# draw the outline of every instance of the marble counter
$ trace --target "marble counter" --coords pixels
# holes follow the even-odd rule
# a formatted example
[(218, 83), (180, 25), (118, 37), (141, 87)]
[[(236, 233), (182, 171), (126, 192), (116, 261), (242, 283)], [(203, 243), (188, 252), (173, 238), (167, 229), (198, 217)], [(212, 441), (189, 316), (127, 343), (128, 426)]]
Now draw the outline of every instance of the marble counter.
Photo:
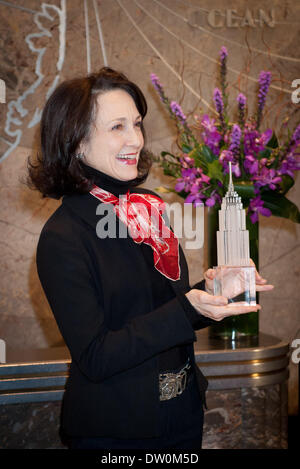
[[(254, 448), (287, 448), (287, 385), (289, 357), (289, 345), (269, 335), (260, 334), (256, 340), (246, 343), (230, 343), (210, 339), (207, 330), (197, 332), (195, 348), (196, 361), (209, 382), (207, 397), (208, 408), (205, 414), (203, 448)], [(63, 395), (70, 362), (69, 352), (66, 347), (21, 351), (7, 350), (7, 362), (0, 365), (0, 448), (65, 448), (59, 437), (60, 403)]]

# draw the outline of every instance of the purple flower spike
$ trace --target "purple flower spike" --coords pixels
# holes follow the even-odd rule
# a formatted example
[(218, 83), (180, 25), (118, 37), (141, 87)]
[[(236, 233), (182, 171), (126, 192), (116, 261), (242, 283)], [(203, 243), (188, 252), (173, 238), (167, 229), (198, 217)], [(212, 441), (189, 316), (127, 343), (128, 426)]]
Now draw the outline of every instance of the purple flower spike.
[(255, 198), (250, 200), (249, 208), (248, 209), (248, 213), (253, 224), (257, 222), (259, 217), (258, 216), (260, 212), (264, 216), (268, 217), (272, 215), (272, 212), (267, 208), (263, 206), (264, 202), (262, 201), (260, 196), (255, 197)]
[(221, 114), (223, 113), (224, 105), (223, 103), (222, 94), (219, 88), (215, 88), (214, 90), (213, 97), (216, 109), (219, 114)]
[(238, 98), (237, 96), (237, 101), (239, 105), (239, 108), (244, 109), (246, 104), (247, 99), (245, 95), (243, 93), (239, 93)]
[(240, 144), (242, 132), (240, 128), (237, 124), (234, 124), (232, 128), (232, 130), (230, 138), (231, 144), (230, 142), (229, 151), (230, 151), (235, 155), (233, 156), (238, 156), (240, 152)]
[(183, 112), (180, 105), (175, 101), (172, 101), (170, 104), (171, 109), (172, 111), (180, 121), (182, 125), (183, 124), (186, 122), (186, 117)]
[(159, 80), (158, 76), (153, 73), (150, 76), (152, 84), (153, 84), (156, 90), (156, 91), (160, 92), (163, 91), (163, 87)]
[(241, 93), (240, 92), (237, 98), (239, 114), (239, 125), (240, 123), (241, 127), (244, 127), (245, 121), (245, 116), (246, 102), (247, 100), (245, 95)]
[(271, 80), (271, 73), (268, 71), (261, 71), (259, 77), (259, 84), (258, 101), (257, 122), (257, 128), (259, 128), (260, 123), (263, 109), (265, 104), (266, 98), (269, 88)]
[(224, 62), (228, 55), (228, 51), (226, 47), (224, 46), (222, 46), (220, 50), (220, 57), (222, 62)]
[(221, 125), (224, 130), (224, 123), (225, 125), (224, 118), (224, 105), (222, 95), (222, 93), (219, 88), (216, 88), (214, 89), (213, 98), (216, 110), (218, 112), (220, 120)]

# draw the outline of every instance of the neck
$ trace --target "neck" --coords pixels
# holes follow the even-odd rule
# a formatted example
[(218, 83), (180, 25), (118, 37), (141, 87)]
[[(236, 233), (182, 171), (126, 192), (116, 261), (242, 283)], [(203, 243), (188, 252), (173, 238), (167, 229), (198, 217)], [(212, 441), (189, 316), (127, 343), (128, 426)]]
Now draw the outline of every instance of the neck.
[(121, 194), (125, 194), (133, 185), (134, 180), (122, 181), (124, 180), (119, 180), (92, 167), (84, 164), (84, 171), (89, 180), (91, 180), (94, 184), (103, 189), (117, 196)]

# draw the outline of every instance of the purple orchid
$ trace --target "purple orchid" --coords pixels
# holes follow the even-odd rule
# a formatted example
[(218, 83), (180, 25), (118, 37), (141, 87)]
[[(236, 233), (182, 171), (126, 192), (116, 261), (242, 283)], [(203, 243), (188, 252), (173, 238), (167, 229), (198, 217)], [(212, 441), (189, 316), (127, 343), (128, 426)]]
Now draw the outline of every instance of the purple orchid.
[(288, 146), (288, 151), (291, 151), (297, 148), (300, 143), (300, 123), (296, 128), (292, 136), (292, 137)]
[[(192, 203), (195, 205), (193, 206), (203, 205), (203, 199), (205, 199), (205, 197), (202, 191), (201, 190), (201, 182), (197, 180), (191, 187), (190, 192), (185, 201), (185, 203)], [(199, 186), (200, 183), (200, 188)]]
[(219, 160), (221, 163), (223, 167), (224, 173), (229, 173), (229, 168), (228, 161), (232, 162), (232, 172), (235, 177), (239, 178), (241, 175), (241, 170), (239, 166), (239, 164), (236, 160), (232, 151), (228, 150), (223, 150), (220, 155)]
[(244, 150), (245, 154), (249, 154), (258, 153), (264, 150), (266, 145), (270, 139), (272, 135), (272, 129), (268, 129), (262, 133), (254, 129), (252, 124), (247, 123), (245, 124), (244, 139)]
[(245, 158), (244, 163), (244, 167), (247, 172), (252, 175), (255, 174), (257, 174), (259, 166), (258, 160), (254, 157), (251, 155), (246, 155)]
[(273, 214), (272, 213), (268, 208), (264, 207), (264, 203), (260, 196), (258, 196), (250, 200), (249, 208), (248, 209), (248, 213), (253, 224), (257, 222), (259, 217), (259, 213), (267, 217), (271, 216)]
[(211, 207), (215, 205), (217, 203), (221, 204), (221, 198), (217, 191), (218, 190), (213, 190), (209, 197), (209, 198), (206, 199), (205, 204), (206, 206)]
[(207, 114), (203, 115), (201, 123), (200, 123), (204, 130), (202, 133), (202, 137), (204, 142), (211, 150), (216, 156), (219, 154), (219, 143), (222, 137), (220, 133), (218, 132), (216, 127), (215, 124), (215, 119), (211, 118), (211, 120)]
[(254, 179), (256, 188), (265, 187), (263, 186), (267, 186), (274, 191), (277, 187), (276, 185), (280, 183), (282, 179), (281, 177), (277, 175), (277, 173), (275, 169), (269, 169), (264, 166), (263, 166), (258, 175), (252, 178)]
[(175, 186), (175, 191), (180, 192), (184, 190), (185, 192), (189, 192), (192, 185), (195, 181), (197, 172), (196, 168), (185, 168), (187, 169), (182, 169), (181, 172), (182, 177), (177, 179), (177, 182)]
[(288, 175), (293, 178), (295, 177), (294, 173), (296, 170), (300, 170), (300, 157), (296, 156), (295, 156), (291, 153), (286, 156), (286, 158), (282, 161), (281, 165), (278, 170), (278, 174), (283, 175)]
[(198, 178), (198, 180), (201, 180), (201, 183), (208, 184), (210, 183), (210, 177), (203, 173), (203, 170), (201, 168), (197, 168)]

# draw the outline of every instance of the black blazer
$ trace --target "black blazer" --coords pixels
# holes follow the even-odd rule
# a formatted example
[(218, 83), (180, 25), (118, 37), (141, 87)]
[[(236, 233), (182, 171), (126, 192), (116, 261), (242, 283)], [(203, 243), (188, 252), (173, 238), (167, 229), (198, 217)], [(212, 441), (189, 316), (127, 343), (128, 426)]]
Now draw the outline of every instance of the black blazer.
[[(48, 220), (41, 233), (37, 249), (37, 267), (40, 280), (58, 325), (72, 358), (69, 377), (64, 396), (62, 410), (62, 431), (70, 436), (132, 438), (160, 437), (158, 413), (160, 408), (158, 359), (159, 353), (178, 345), (186, 344), (192, 364), (197, 375), (199, 389), (203, 397), (208, 383), (195, 363), (193, 343), (197, 339), (193, 330), (208, 326), (213, 322), (197, 313), (192, 325), (185, 311), (187, 303), (195, 311), (184, 295), (189, 289), (188, 271), (183, 252), (180, 248), (181, 279), (175, 282), (170, 281), (176, 296), (159, 308), (153, 309), (149, 277), (140, 246), (130, 238), (99, 239), (96, 234), (96, 225), (99, 220), (96, 209), (100, 201), (89, 194), (65, 196), (61, 205)], [(142, 188), (135, 188), (134, 192), (150, 193)]]

